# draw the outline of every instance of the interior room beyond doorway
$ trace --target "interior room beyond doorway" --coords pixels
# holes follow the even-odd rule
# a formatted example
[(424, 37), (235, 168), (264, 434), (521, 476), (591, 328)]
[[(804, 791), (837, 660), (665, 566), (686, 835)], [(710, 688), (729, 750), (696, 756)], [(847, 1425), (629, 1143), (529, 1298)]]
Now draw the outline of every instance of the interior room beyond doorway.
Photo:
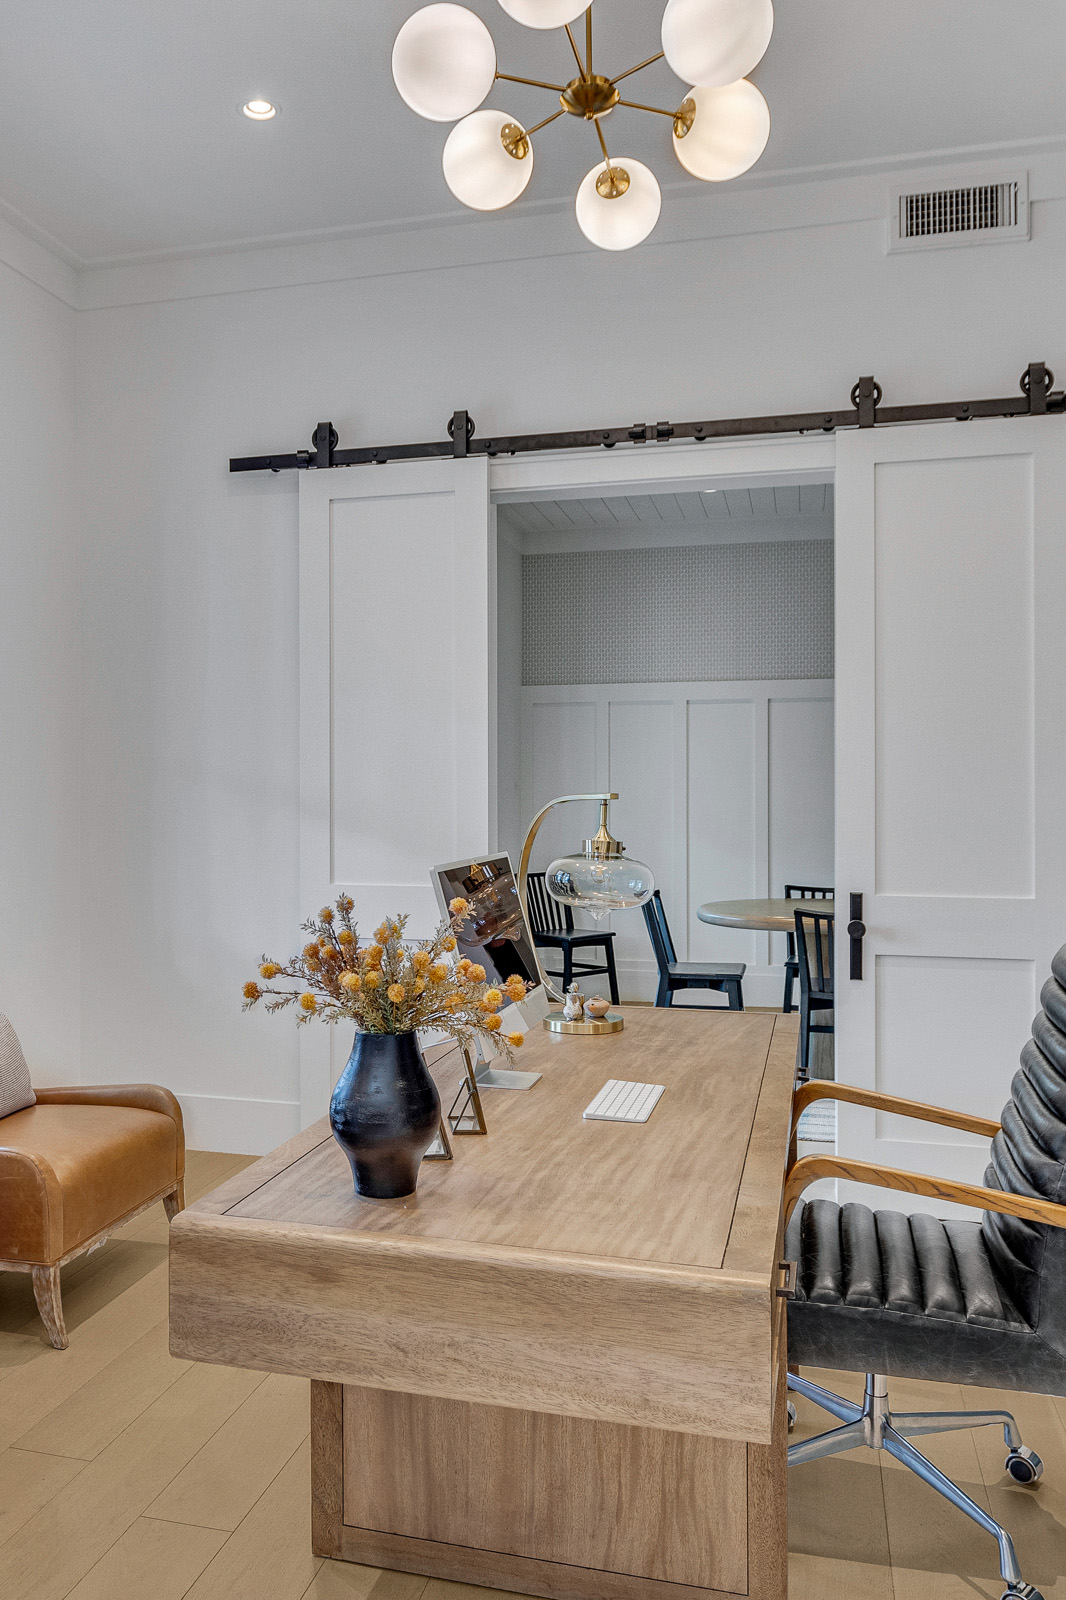
[[(652, 866), (680, 961), (745, 962), (745, 1005), (780, 1008), (784, 984), (785, 936), (704, 924), (696, 915), (702, 902), (783, 895), (786, 884), (832, 885), (834, 850), (833, 706), (834, 702), (833, 488), (824, 483), (635, 494), (602, 489), (595, 497), (537, 498), (498, 506), (499, 839), (517, 860), (528, 819), (554, 795), (617, 790), (610, 823), (629, 853)], [(658, 975), (644, 918), (634, 911), (603, 920), (612, 933), (622, 1001), (654, 999)], [(538, 840), (531, 868), (540, 871), (596, 828), (593, 807), (569, 806), (549, 815)], [(726, 1003), (725, 995), (692, 994), (694, 1004)]]

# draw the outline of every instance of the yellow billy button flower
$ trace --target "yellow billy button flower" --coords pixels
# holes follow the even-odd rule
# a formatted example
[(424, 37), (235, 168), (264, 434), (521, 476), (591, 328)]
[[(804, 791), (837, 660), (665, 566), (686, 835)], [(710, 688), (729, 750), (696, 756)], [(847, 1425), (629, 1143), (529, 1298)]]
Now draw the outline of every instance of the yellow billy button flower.
[(308, 1013), (312, 1013), (316, 1011), (317, 1007), (317, 1000), (315, 994), (306, 992), (300, 996), (299, 1002), (301, 1009)]
[(485, 993), (482, 999), (482, 1005), (486, 1008), (498, 1008), (503, 1002), (503, 995), (500, 989), (491, 986)]
[(420, 996), (424, 991), (426, 987), (426, 982), (424, 978), (418, 976), (413, 983), (413, 993)]
[(500, 1017), (496, 1013), (486, 1017), (481, 1025), (489, 1032), (499, 1031), (502, 1025)]
[(305, 960), (318, 960), (319, 948), (317, 941), (308, 943), (303, 949), (302, 953)]
[(465, 898), (460, 896), (452, 899), (449, 903), (449, 911), (456, 917), (465, 917), (470, 908), (470, 904)]
[(449, 1012), (454, 1012), (460, 1009), (464, 1003), (461, 995), (453, 993), (445, 997), (443, 1004), (443, 1008)]
[(334, 919), (334, 912), (332, 908), (328, 906), (321, 909), (319, 915), (320, 921), (328, 926)]
[(341, 929), (337, 935), (340, 945), (345, 946), (349, 946), (355, 943), (355, 937), (351, 930), (347, 929)]
[(468, 958), (464, 957), (456, 965), (456, 973), (461, 979), (466, 979), (472, 973), (473, 964)]
[(382, 960), (384, 954), (384, 950), (380, 944), (376, 944), (369, 947), (365, 953), (367, 963), (371, 966), (379, 966)]
[(510, 1000), (517, 1002), (525, 998), (526, 988), (524, 980), (515, 973), (507, 978), (504, 987)]
[(519, 1032), (512, 1032), (506, 1035), (508, 1044), (515, 1049), (521, 1048), (524, 1043), (524, 1035)]
[(280, 970), (277, 964), (270, 962), (264, 962), (260, 967), (260, 973), (263, 978), (269, 980), (277, 976)]
[(363, 987), (367, 990), (376, 990), (380, 985), (382, 980), (380, 974), (374, 970), (370, 970), (365, 975), (363, 979)]
[(404, 986), (398, 983), (392, 983), (387, 990), (387, 995), (390, 1002), (395, 1005), (399, 1004), (405, 999), (405, 991)]
[(441, 962), (437, 962), (430, 967), (428, 975), (431, 982), (438, 984), (444, 981), (448, 975), (448, 964)]
[(441, 940), (441, 948), (448, 952), (455, 951), (457, 944), (454, 935), (448, 934)]
[(388, 941), (390, 933), (390, 926), (387, 920), (385, 921), (374, 930), (374, 938), (379, 945), (385, 945)]
[(429, 951), (422, 949), (415, 950), (411, 957), (411, 963), (416, 972), (423, 973), (430, 967), (432, 961), (432, 957)]
[(352, 898), (346, 894), (342, 894), (337, 901), (337, 909), (343, 913), (350, 913), (354, 908), (354, 902)]
[(259, 998), (261, 994), (260, 986), (254, 981), (248, 981), (243, 986), (243, 994), (244, 998), (251, 1001)]
[(358, 973), (351, 971), (346, 971), (340, 975), (339, 982), (342, 987), (354, 993), (359, 991), (362, 985), (362, 981)]
[(469, 970), (469, 977), (471, 981), (479, 983), (484, 981), (486, 977), (486, 970), (481, 964), (472, 964)]

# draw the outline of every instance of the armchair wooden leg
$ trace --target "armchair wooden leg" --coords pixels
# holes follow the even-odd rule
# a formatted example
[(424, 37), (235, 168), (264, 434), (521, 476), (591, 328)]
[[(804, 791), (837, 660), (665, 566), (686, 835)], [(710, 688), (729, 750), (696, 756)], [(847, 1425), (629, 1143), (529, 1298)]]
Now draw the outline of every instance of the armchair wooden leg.
[(32, 1266), (32, 1284), (37, 1307), (53, 1347), (60, 1349), (67, 1349), (69, 1342), (62, 1309), (60, 1275), (59, 1266), (36, 1266)]
[(176, 1215), (185, 1208), (184, 1189), (184, 1180), (181, 1179), (171, 1194), (164, 1197), (163, 1201), (168, 1221), (172, 1221)]

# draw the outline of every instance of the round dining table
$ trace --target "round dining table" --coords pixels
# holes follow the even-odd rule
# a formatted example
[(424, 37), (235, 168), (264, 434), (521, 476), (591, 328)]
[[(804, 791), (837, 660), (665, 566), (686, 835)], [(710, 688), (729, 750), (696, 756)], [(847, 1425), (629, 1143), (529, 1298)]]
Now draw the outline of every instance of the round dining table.
[(834, 903), (833, 899), (811, 900), (776, 898), (761, 898), (703, 903), (698, 907), (697, 918), (704, 923), (740, 929), (774, 932), (795, 933), (794, 914), (799, 909), (822, 915), (834, 915)]

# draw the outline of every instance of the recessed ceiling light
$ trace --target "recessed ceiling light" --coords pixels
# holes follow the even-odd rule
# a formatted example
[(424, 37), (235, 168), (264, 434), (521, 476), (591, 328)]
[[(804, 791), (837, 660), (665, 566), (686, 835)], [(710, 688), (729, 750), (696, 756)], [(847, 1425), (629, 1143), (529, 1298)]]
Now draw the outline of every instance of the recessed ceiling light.
[(265, 121), (274, 118), (278, 110), (277, 106), (268, 101), (261, 99), (253, 99), (243, 105), (242, 109), (243, 115), (252, 120)]

